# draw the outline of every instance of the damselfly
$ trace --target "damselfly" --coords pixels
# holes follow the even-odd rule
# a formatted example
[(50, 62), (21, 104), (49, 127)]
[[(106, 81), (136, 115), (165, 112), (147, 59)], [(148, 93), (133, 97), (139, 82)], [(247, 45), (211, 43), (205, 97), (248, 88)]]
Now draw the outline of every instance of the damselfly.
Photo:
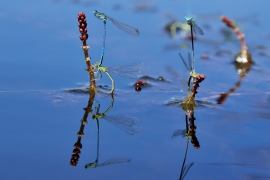
[(186, 20), (188, 25), (190, 26), (191, 33), (192, 49), (192, 64), (193, 70), (195, 66), (194, 51), (194, 44), (193, 39), (194, 41), (193, 31), (196, 35), (198, 33), (202, 35), (204, 35), (203, 30), (194, 22), (193, 17), (185, 17)]
[(193, 36), (193, 31), (196, 35), (198, 33), (202, 35), (204, 35), (204, 33), (202, 29), (194, 22), (193, 17), (185, 17), (186, 20), (188, 25), (190, 25), (190, 29)]
[(195, 72), (195, 68), (193, 64), (192, 65), (192, 61), (190, 53), (188, 51), (188, 63), (185, 61), (180, 52), (179, 55), (182, 61), (187, 69), (190, 73), (190, 76), (195, 78), (199, 75)]
[(123, 23), (114, 19), (109, 16), (108, 16), (104, 13), (99, 12), (96, 10), (93, 11), (94, 16), (101, 20), (103, 20), (104, 26), (103, 45), (102, 52), (102, 53), (100, 61), (100, 65), (101, 65), (103, 60), (105, 48), (106, 31), (106, 22), (108, 18), (115, 26), (116, 26), (120, 29), (132, 35), (138, 36), (139, 35), (139, 31), (138, 29)]
[(120, 29), (132, 35), (138, 36), (139, 35), (139, 31), (138, 29), (123, 23), (112, 18), (104, 13), (99, 12), (96, 10), (94, 10), (93, 13), (97, 18), (106, 22), (107, 18), (108, 19), (116, 26)]
[(127, 77), (130, 78), (139, 78), (142, 74), (142, 70), (144, 66), (144, 64), (142, 63), (136, 63), (120, 66), (109, 67), (101, 66), (100, 63), (97, 62), (94, 66), (94, 72), (95, 76), (99, 76), (97, 75), (101, 76), (95, 80), (99, 80), (102, 76), (102, 71), (106, 73), (111, 80), (112, 82), (112, 88), (110, 92), (111, 93), (113, 93), (114, 89), (114, 81), (109, 72), (113, 72), (121, 76)]
[(188, 63), (185, 61), (180, 52), (179, 55), (182, 61), (187, 69), (190, 73), (190, 77), (188, 81), (188, 93), (190, 93), (190, 82), (192, 78), (196, 78), (199, 74), (198, 75), (195, 71), (195, 68), (192, 63), (191, 57), (189, 51), (188, 54)]

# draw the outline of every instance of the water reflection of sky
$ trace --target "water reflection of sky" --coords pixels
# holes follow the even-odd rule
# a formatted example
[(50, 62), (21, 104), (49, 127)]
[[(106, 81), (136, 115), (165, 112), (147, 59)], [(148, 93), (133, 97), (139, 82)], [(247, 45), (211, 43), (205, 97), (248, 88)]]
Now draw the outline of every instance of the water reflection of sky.
[[(187, 12), (186, 2), (174, 0), (168, 1), (146, 1), (148, 8), (142, 9), (144, 1), (50, 1), (36, 1), (28, 0), (23, 2), (1, 1), (0, 6), (0, 76), (2, 80), (0, 89), (1, 109), (0, 135), (3, 146), (1, 152), (2, 156), (1, 175), (4, 179), (109, 179), (175, 179), (179, 177), (185, 150), (185, 138), (170, 139), (174, 130), (184, 128), (184, 114), (180, 108), (165, 106), (166, 102), (185, 93), (173, 92), (159, 92), (160, 89), (187, 90), (182, 82), (187, 73), (178, 55), (179, 51), (187, 57), (187, 49), (164, 49), (173, 43), (163, 29), (165, 24), (174, 19), (169, 19), (168, 15), (182, 21)], [(245, 27), (246, 41), (256, 64), (234, 94), (230, 96), (222, 106), (198, 108), (195, 113), (197, 130), (196, 134), (201, 145), (201, 149), (197, 150), (190, 146), (187, 159), (188, 163), (195, 162), (185, 179), (242, 179), (269, 176), (269, 125), (267, 113), (269, 105), (267, 101), (269, 88), (269, 49), (268, 45), (269, 35), (269, 24), (264, 20), (269, 14), (267, 9), (269, 2), (259, 3), (255, 1), (217, 1), (211, 0), (193, 1), (192, 10), (199, 17), (197, 22), (203, 28), (210, 25), (210, 30), (205, 30), (205, 36), (199, 37), (195, 45), (196, 65), (198, 72), (206, 74), (206, 79), (199, 88), (200, 92), (196, 98), (214, 102), (219, 93), (228, 91), (239, 79), (231, 62), (240, 48), (240, 42), (224, 42), (219, 29), (226, 26), (220, 22), (219, 17), (222, 13), (233, 19), (237, 19)], [(105, 57), (106, 66), (120, 65), (135, 62), (145, 62), (145, 74), (156, 77), (163, 76), (173, 83), (153, 82), (153, 86), (139, 93), (133, 93), (132, 80), (113, 75), (116, 81), (116, 90), (115, 105), (109, 114), (129, 114), (140, 119), (140, 125), (142, 132), (133, 136), (129, 136), (105, 121), (100, 122), (100, 161), (122, 157), (130, 158), (132, 162), (85, 170), (84, 165), (95, 159), (96, 145), (96, 134), (95, 123), (89, 119), (82, 142), (83, 146), (80, 159), (76, 168), (69, 167), (69, 160), (83, 113), (82, 108), (87, 107), (88, 95), (72, 94), (61, 91), (63, 89), (76, 87), (80, 83), (88, 82), (81, 46), (77, 24), (77, 13), (82, 11), (87, 13), (90, 53), (94, 61), (99, 60), (102, 46), (103, 23), (92, 15), (93, 8), (99, 10), (118, 20), (139, 28), (141, 32), (139, 38), (123, 33), (108, 21)], [(109, 104), (109, 98), (99, 95), (98, 99), (104, 108)], [(230, 50), (231, 54), (219, 57), (214, 54), (219, 50)], [(211, 59), (203, 61), (199, 58), (204, 53), (208, 53)], [(105, 78), (99, 83), (110, 85), (110, 80)], [(166, 69), (167, 65), (176, 71), (176, 75)], [(220, 44), (208, 43), (208, 40), (220, 42)], [(256, 22), (251, 20), (254, 14)], [(262, 44), (265, 48), (258, 49)]]

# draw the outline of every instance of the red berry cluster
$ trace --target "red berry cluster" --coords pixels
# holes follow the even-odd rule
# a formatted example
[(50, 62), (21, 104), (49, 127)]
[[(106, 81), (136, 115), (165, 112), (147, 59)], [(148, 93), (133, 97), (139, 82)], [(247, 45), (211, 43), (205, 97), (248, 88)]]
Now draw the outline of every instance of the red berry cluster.
[(193, 144), (194, 148), (199, 149), (200, 147), (199, 141), (198, 140), (196, 136), (196, 127), (194, 121), (196, 118), (195, 119), (193, 112), (191, 116), (189, 119), (190, 122), (189, 133), (191, 136), (191, 143)]
[(78, 25), (79, 27), (79, 31), (81, 34), (79, 37), (81, 41), (86, 41), (88, 38), (87, 30), (86, 26), (87, 28), (86, 16), (83, 12), (79, 12), (81, 13), (78, 13), (78, 20), (79, 24)]
[(82, 148), (82, 144), (77, 142), (74, 144), (74, 148), (73, 153), (71, 157), (70, 164), (72, 166), (76, 166), (80, 157), (80, 153), (81, 153), (80, 149)]
[(203, 74), (198, 74), (200, 75), (196, 76), (196, 79), (193, 83), (193, 89), (191, 90), (193, 94), (194, 98), (196, 96), (194, 95), (198, 93), (197, 90), (198, 86), (199, 88), (199, 83), (200, 83), (207, 77)]
[(140, 80), (137, 80), (134, 85), (135, 87), (135, 91), (139, 92), (140, 90), (141, 92), (142, 86), (148, 85), (147, 84), (147, 82), (144, 82)]

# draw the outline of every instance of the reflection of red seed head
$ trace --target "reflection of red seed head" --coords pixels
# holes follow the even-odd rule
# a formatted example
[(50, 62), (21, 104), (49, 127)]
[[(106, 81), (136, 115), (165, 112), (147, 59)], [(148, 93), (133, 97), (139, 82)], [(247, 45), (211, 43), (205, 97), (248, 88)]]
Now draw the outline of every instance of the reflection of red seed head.
[(136, 86), (135, 89), (136, 92), (139, 92), (143, 89), (139, 86)]
[(75, 148), (81, 149), (82, 148), (82, 144), (80, 143), (75, 143), (74, 145), (74, 149)]

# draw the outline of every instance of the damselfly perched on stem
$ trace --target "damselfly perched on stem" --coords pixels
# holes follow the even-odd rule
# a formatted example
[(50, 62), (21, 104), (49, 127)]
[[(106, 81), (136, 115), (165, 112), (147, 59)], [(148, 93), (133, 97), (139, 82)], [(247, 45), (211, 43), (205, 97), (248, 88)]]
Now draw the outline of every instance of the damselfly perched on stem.
[(195, 71), (194, 64), (192, 64), (192, 61), (190, 53), (188, 51), (188, 63), (185, 61), (180, 52), (179, 55), (182, 61), (187, 69), (190, 73), (190, 77), (188, 83), (188, 94), (190, 91), (190, 82), (191, 78), (196, 78), (199, 74), (198, 75)]
[(190, 26), (191, 33), (192, 49), (192, 67), (194, 70), (195, 73), (195, 66), (194, 51), (194, 37), (193, 33), (198, 34), (204, 35), (203, 30), (194, 22), (193, 17), (185, 17), (186, 20), (188, 25)]
[(112, 82), (112, 88), (110, 92), (111, 93), (113, 93), (114, 89), (114, 81), (109, 72), (113, 72), (121, 76), (131, 78), (139, 78), (142, 74), (142, 70), (144, 66), (144, 64), (142, 63), (135, 63), (121, 66), (117, 66), (109, 67), (102, 66), (97, 62), (94, 66), (95, 69), (94, 70), (95, 76), (101, 76), (96, 79), (97, 80), (99, 80), (102, 76), (102, 71), (106, 73)]
[(137, 36), (139, 35), (139, 31), (138, 29), (123, 23), (112, 18), (104, 13), (99, 12), (96, 10), (93, 11), (94, 16), (101, 20), (103, 20), (104, 26), (103, 44), (102, 53), (100, 61), (100, 65), (101, 65), (103, 60), (105, 48), (106, 31), (106, 22), (108, 18), (115, 26), (116, 26), (120, 29), (127, 33), (128, 33), (132, 35)]

